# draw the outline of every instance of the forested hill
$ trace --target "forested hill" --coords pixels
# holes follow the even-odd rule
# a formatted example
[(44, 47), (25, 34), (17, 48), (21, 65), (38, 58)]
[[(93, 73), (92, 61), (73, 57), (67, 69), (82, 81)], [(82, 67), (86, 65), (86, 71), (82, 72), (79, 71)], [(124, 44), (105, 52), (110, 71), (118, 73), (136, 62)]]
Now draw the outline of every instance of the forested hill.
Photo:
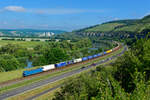
[(82, 35), (91, 35), (106, 36), (123, 36), (127, 37), (135, 35), (139, 35), (148, 34), (146, 33), (150, 32), (150, 15), (148, 15), (141, 19), (124, 20), (120, 20), (107, 22), (102, 24), (93, 26), (86, 28), (76, 31), (75, 32)]

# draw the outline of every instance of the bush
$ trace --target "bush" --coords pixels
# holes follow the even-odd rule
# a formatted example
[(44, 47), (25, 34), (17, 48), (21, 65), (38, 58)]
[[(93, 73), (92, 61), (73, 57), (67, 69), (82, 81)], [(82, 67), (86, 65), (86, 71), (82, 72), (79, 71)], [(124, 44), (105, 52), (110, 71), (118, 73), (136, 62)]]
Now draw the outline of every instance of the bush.
[(3, 54), (5, 55), (1, 55), (0, 58), (0, 67), (1, 71), (8, 71), (17, 69), (21, 66), (20, 65), (18, 61), (15, 57), (8, 54)]

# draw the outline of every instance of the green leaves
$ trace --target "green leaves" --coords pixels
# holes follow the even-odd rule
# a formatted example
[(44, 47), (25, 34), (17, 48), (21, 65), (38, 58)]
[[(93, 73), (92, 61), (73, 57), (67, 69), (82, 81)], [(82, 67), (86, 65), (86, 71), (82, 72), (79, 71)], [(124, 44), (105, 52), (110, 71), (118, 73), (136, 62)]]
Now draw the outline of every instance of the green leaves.
[(65, 61), (69, 58), (69, 57), (66, 52), (62, 49), (58, 48), (51, 48), (53, 49), (49, 49), (44, 52), (43, 56), (47, 64), (51, 64), (60, 62)]
[(8, 54), (3, 54), (5, 55), (1, 55), (0, 58), (0, 67), (1, 71), (8, 71), (16, 69), (18, 69), (20, 65), (16, 58)]

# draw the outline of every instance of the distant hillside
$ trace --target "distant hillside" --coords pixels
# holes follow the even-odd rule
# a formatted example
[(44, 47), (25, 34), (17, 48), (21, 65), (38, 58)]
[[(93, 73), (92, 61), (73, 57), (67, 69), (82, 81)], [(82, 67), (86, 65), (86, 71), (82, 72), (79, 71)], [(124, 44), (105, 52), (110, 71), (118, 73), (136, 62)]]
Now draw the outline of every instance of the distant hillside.
[(120, 36), (124, 35), (126, 36), (135, 35), (139, 35), (143, 34), (142, 35), (147, 33), (150, 32), (150, 15), (148, 16), (143, 17), (145, 18), (140, 19), (124, 20), (120, 20), (108, 22), (98, 25), (97, 25), (83, 29), (76, 31), (78, 33), (84, 35), (98, 35), (102, 36), (106, 35), (111, 36)]
[(58, 30), (42, 30), (28, 29), (0, 29), (0, 36), (14, 36), (29, 37), (47, 37), (51, 36), (55, 34), (60, 34), (65, 32), (66, 31)]

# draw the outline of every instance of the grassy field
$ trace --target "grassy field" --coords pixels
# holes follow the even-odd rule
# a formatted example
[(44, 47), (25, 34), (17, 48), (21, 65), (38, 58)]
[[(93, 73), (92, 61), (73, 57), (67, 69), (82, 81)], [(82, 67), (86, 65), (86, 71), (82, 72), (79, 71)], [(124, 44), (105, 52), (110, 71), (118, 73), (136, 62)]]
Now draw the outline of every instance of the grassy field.
[[(0, 83), (3, 82), (10, 80), (17, 79), (17, 78), (21, 78), (22, 76), (23, 71), (28, 70), (26, 69), (18, 69), (20, 70), (16, 70), (7, 72), (0, 72)], [(30, 68), (30, 70), (33, 69), (40, 68), (38, 67), (32, 67), (34, 68)], [(1, 76), (2, 76), (2, 77), (1, 78)]]
[(56, 92), (60, 91), (60, 88), (59, 88), (55, 90), (47, 93), (35, 99), (36, 100), (52, 100), (54, 97)]
[(137, 34), (141, 34), (141, 32), (145, 30), (149, 30), (150, 28), (150, 16), (146, 16), (148, 17), (145, 17), (141, 19), (125, 20), (119, 20), (108, 22), (98, 25), (94, 27), (89, 28), (84, 30), (86, 32), (91, 32), (92, 35), (92, 32), (101, 32), (109, 34), (116, 33), (120, 33), (124, 34), (126, 32), (131, 32)]
[(0, 40), (0, 46), (3, 46), (9, 44), (15, 44), (20, 45), (24, 47), (31, 48), (33, 48), (38, 45), (41, 44), (47, 43), (48, 42), (36, 41), (18, 41), (4, 40)]
[(20, 87), (28, 85), (33, 83), (36, 82), (46, 79), (52, 77), (57, 76), (62, 74), (73, 70), (80, 69), (81, 67), (89, 65), (100, 60), (105, 59), (116, 54), (120, 53), (123, 49), (122, 47), (121, 49), (117, 51), (112, 54), (110, 54), (106, 56), (99, 58), (85, 64), (80, 65), (76, 65), (72, 67), (66, 69), (62, 71), (58, 71), (44, 75), (39, 76), (34, 78), (30, 80), (25, 80), (16, 84), (15, 84), (8, 86), (7, 86), (0, 88), (0, 93), (3, 93), (10, 90)]
[(97, 31), (106, 32), (114, 30), (115, 27), (118, 26), (123, 25), (124, 24), (116, 23), (109, 23), (105, 24), (99, 25), (93, 28), (92, 28), (85, 30), (89, 32), (92, 31), (92, 32)]

